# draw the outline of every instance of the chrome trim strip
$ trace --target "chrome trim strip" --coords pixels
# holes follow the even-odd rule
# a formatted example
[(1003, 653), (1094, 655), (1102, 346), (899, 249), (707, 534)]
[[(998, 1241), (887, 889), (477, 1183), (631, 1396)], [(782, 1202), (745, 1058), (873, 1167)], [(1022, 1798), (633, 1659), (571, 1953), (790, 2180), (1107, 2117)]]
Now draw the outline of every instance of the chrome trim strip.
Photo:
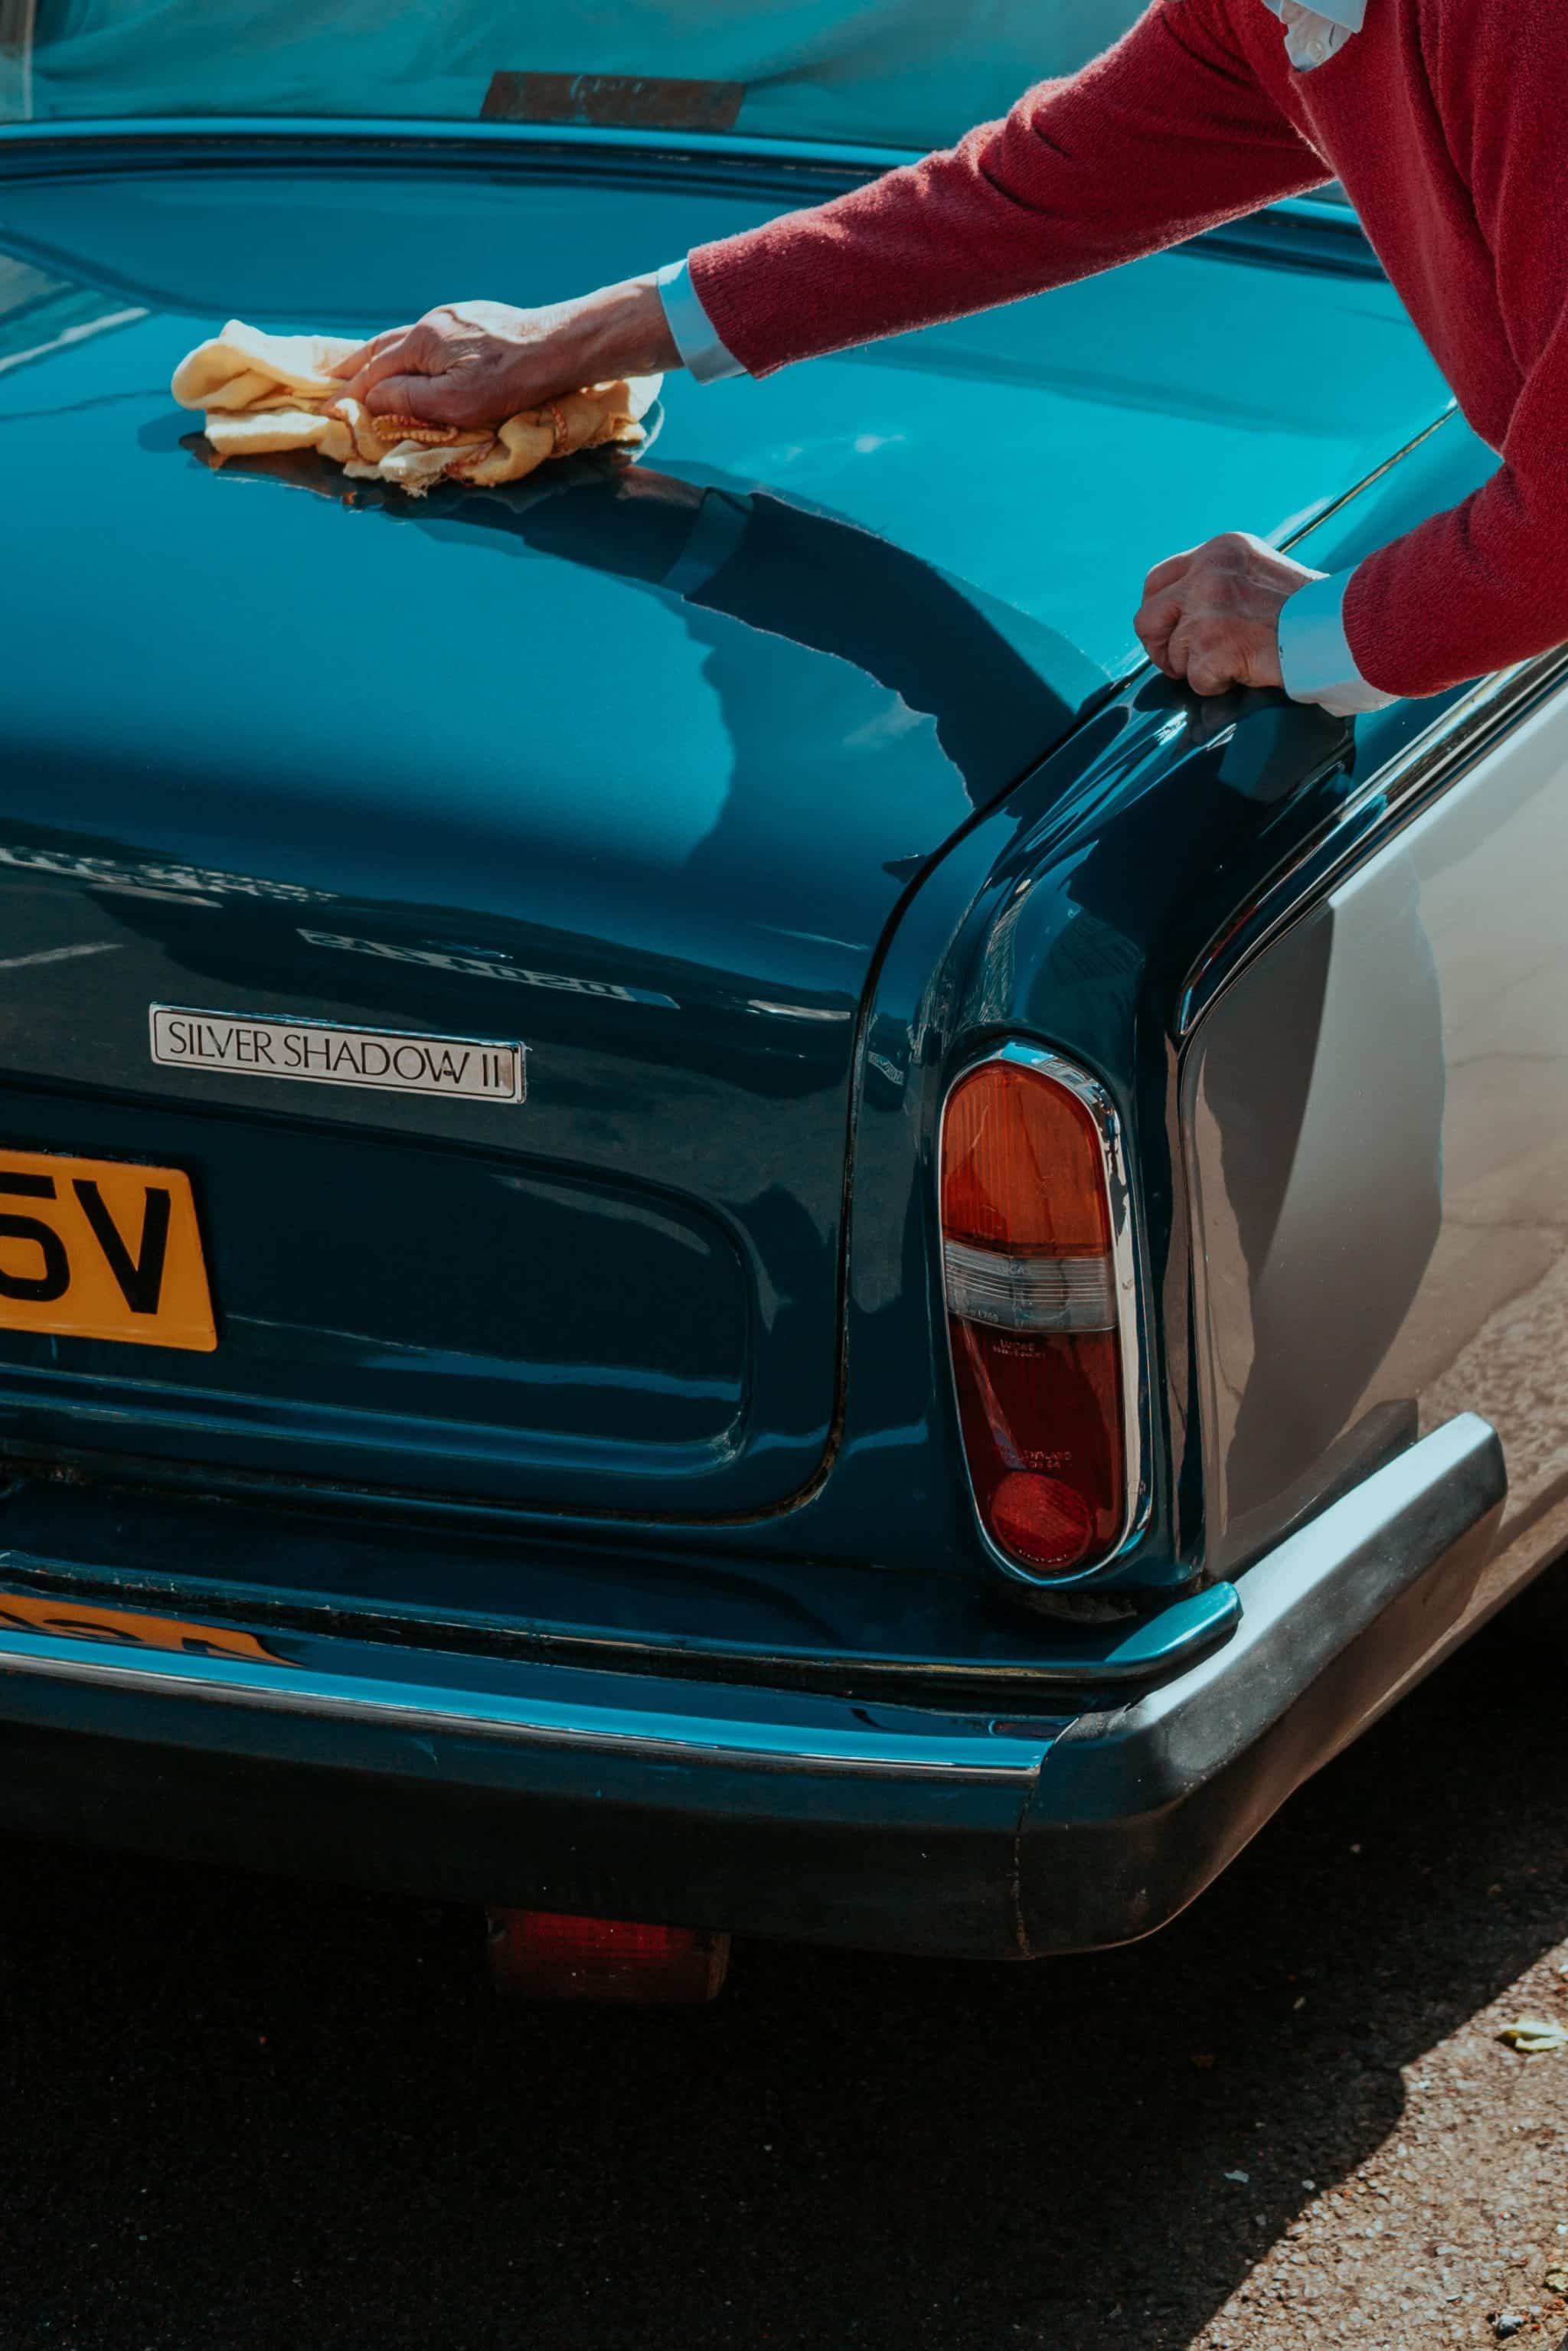
[[(1438, 432), (1458, 413), (1458, 402), (1451, 399), (1437, 416), (1345, 490), (1327, 498), (1308, 512), (1306, 518), (1296, 527), (1284, 532), (1277, 544), (1282, 552), (1294, 549), (1327, 521), (1333, 518)], [(1276, 209), (1287, 210), (1296, 200), (1289, 200)]]
[[(959, 1440), (977, 1525), (988, 1554), (1009, 1580), (1040, 1592), (1058, 1592), (1103, 1573), (1139, 1540), (1146, 1528), (1152, 1505), (1150, 1462), (1150, 1402), (1144, 1373), (1143, 1317), (1132, 1195), (1118, 1112), (1107, 1090), (1096, 1078), (1053, 1051), (1017, 1040), (981, 1052), (956, 1070), (944, 1098), (936, 1141), (937, 1219), (940, 1231), (940, 1186), (947, 1106), (957, 1085), (976, 1070), (995, 1061), (1009, 1061), (1038, 1071), (1071, 1092), (1088, 1111), (1099, 1136), (1113, 1240), (1112, 1250), (1124, 1403), (1124, 1516), (1116, 1540), (1105, 1555), (1089, 1566), (1058, 1574), (1037, 1573), (1008, 1556), (990, 1538), (975, 1496), (967, 1452)], [(956, 1373), (950, 1343), (947, 1358), (956, 1415), (957, 1411)]]
[(1389, 761), (1375, 769), (1342, 802), (1329, 821), (1269, 883), (1242, 920), (1208, 946), (1190, 968), (1178, 998), (1176, 1035), (1182, 1046), (1226, 987), (1298, 917), (1380, 849), (1431, 800), (1479, 760), (1531, 707), (1568, 682), (1568, 645), (1479, 681)]
[[(161, 1698), (185, 1698), (423, 1735), (441, 1732), (487, 1738), (520, 1746), (588, 1749), (653, 1761), (743, 1765), (750, 1768), (1018, 1783), (1036, 1775), (1051, 1737), (1047, 1729), (1030, 1736), (993, 1731), (988, 1722), (938, 1731), (926, 1718), (919, 1729), (835, 1727), (804, 1719), (716, 1718), (648, 1704), (660, 1685), (643, 1682), (624, 1704), (534, 1697), (513, 1698), (494, 1691), (447, 1687), (436, 1694), (413, 1696), (405, 1684), (300, 1667), (148, 1653), (134, 1658), (89, 1641), (0, 1629), (0, 1675), (20, 1675)], [(574, 1669), (559, 1667), (541, 1670), (565, 1677)]]

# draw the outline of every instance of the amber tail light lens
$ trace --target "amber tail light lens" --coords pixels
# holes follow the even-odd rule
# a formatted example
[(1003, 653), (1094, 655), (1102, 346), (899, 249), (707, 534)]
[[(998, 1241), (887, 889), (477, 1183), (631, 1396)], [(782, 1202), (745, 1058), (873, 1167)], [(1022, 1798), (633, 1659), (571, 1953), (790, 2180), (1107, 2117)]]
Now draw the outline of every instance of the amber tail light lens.
[(1082, 1574), (1119, 1544), (1130, 1512), (1122, 1317), (1133, 1311), (1118, 1270), (1107, 1109), (1093, 1083), (1049, 1056), (999, 1056), (967, 1073), (949, 1094), (943, 1122), (941, 1196), (946, 1302), (962, 1437), (977, 1508), (990, 1539), (1008, 1560), (1035, 1578)]

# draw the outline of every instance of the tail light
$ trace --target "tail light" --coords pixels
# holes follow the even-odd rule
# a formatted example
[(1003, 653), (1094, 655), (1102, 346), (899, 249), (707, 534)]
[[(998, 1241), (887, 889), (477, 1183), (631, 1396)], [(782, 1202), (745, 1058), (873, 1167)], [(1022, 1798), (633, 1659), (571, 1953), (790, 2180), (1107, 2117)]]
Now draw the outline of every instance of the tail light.
[(1032, 1581), (1077, 1577), (1101, 1563), (1122, 1545), (1138, 1497), (1136, 1321), (1127, 1196), (1115, 1111), (1097, 1082), (1053, 1055), (1011, 1046), (963, 1076), (947, 1097), (941, 1137), (941, 1215), (948, 1329), (964, 1447), (980, 1519), (1008, 1566)]

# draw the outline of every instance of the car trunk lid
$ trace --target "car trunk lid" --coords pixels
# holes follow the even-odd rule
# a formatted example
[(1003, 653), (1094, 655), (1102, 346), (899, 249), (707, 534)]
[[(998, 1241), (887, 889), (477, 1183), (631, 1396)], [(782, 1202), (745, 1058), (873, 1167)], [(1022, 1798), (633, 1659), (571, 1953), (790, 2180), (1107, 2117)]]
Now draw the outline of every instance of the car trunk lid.
[[(312, 458), (214, 472), (164, 390), (172, 363), (228, 309), (267, 324), (375, 325), (449, 288), (438, 270), (548, 294), (620, 271), (770, 206), (652, 176), (641, 192), (528, 169), (142, 172), (9, 182), (12, 310), (0, 323), (0, 435), (10, 452), (0, 834), (0, 1029), (9, 1146), (188, 1170), (204, 1238), (221, 1343), (210, 1355), (0, 1332), (0, 1407), (12, 1444), (134, 1445), (145, 1456), (591, 1514), (737, 1515), (776, 1509), (817, 1473), (834, 1418), (857, 1011), (899, 899), (967, 820), (1056, 742), (1134, 656), (1127, 616), (1144, 562), (1225, 519), (1273, 528), (1346, 489), (1441, 405), (1436, 381), (1375, 282), (1299, 281), (1303, 345), (1354, 301), (1380, 311), (1387, 364), (1282, 427), (1247, 361), (1229, 380), (1180, 320), (1206, 283), (1211, 335), (1247, 272), (1179, 257), (1151, 266), (1140, 322), (1119, 280), (1054, 298), (1047, 340), (1034, 306), (760, 385), (672, 393), (659, 438), (637, 468), (583, 462), (497, 496), (446, 491), (420, 505), (349, 485)], [(428, 1047), (435, 1079), (421, 1090), (362, 1083), (365, 1062), (283, 1080), (218, 1048), (235, 1024), (323, 1022)], [(439, 1078), (460, 1051), (526, 1047), (524, 1098), (483, 1098)], [(213, 1050), (154, 1061), (152, 1007)], [(1222, 460), (1240, 517), (1193, 486)]]

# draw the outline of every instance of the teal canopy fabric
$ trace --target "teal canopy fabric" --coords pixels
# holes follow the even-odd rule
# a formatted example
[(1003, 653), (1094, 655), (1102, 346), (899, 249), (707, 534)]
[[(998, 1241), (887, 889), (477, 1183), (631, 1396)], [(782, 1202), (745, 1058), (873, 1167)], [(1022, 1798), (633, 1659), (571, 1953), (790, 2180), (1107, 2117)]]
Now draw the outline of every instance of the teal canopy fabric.
[(465, 0), (465, 5), (398, 5), (395, 0), (0, 0), (0, 111), (36, 120), (128, 115), (249, 114), (478, 118), (496, 73), (660, 77), (743, 85), (737, 131), (910, 149), (946, 143), (975, 122), (1001, 113), (1030, 81), (1071, 71), (1118, 36), (1139, 12), (1134, 0)]

